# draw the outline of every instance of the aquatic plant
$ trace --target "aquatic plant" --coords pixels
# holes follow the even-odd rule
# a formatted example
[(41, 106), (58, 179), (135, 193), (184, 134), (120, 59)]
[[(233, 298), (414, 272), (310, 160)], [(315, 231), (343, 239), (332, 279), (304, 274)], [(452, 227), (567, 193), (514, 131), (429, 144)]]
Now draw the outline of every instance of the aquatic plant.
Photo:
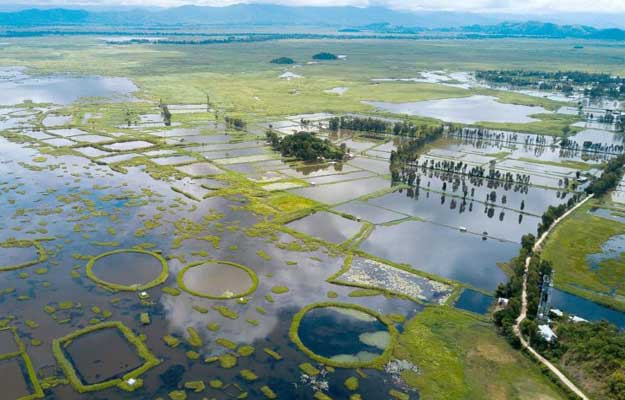
[(242, 377), (247, 381), (254, 381), (258, 379), (258, 376), (252, 371), (248, 369), (244, 369), (240, 371), (241, 378)]
[(345, 387), (349, 390), (352, 391), (358, 390), (359, 384), (358, 378), (354, 377), (348, 377), (344, 382)]
[[(64, 372), (71, 384), (78, 392), (83, 393), (102, 390), (116, 386), (126, 391), (130, 391), (140, 387), (142, 382), (138, 378), (150, 369), (160, 364), (160, 360), (155, 357), (149, 350), (141, 339), (134, 334), (131, 329), (127, 327), (120, 321), (110, 321), (87, 327), (73, 332), (61, 338), (54, 339), (52, 345), (52, 351), (58, 363)], [(85, 384), (80, 377), (80, 372), (75, 369), (73, 364), (67, 357), (63, 348), (79, 337), (104, 329), (117, 329), (136, 350), (138, 356), (144, 360), (142, 366), (127, 373), (121, 378), (116, 378), (95, 384)], [(132, 386), (127, 382), (133, 382)]]
[(263, 351), (270, 356), (276, 360), (282, 360), (283, 357), (280, 354), (273, 350), (268, 348), (264, 348)]
[[(306, 306), (296, 313), (289, 330), (289, 337), (299, 349), (312, 359), (323, 364), (335, 367), (350, 368), (373, 368), (382, 369), (387, 362), (391, 359), (393, 349), (396, 343), (398, 335), (397, 329), (389, 319), (375, 311), (359, 305), (348, 303), (323, 302), (321, 303), (314, 303)], [(368, 315), (378, 320), (386, 326), (390, 335), (390, 340), (388, 346), (381, 355), (370, 360), (347, 361), (327, 358), (315, 353), (306, 347), (299, 337), (299, 325), (306, 314), (312, 310), (319, 308), (326, 308), (328, 307), (342, 308), (348, 310), (354, 310)]]
[[(107, 288), (117, 291), (143, 291), (159, 285), (166, 281), (169, 275), (168, 263), (160, 254), (144, 250), (136, 249), (120, 249), (100, 254), (90, 259), (86, 266), (86, 273), (88, 277), (96, 283)], [(149, 255), (157, 259), (161, 264), (162, 268), (159, 276), (152, 281), (143, 284), (125, 285), (105, 281), (96, 276), (93, 271), (94, 264), (99, 260), (108, 256), (121, 253), (139, 253)]]
[[(228, 261), (212, 260), (210, 261), (202, 261), (193, 263), (186, 266), (178, 273), (177, 278), (178, 286), (184, 291), (195, 296), (205, 298), (217, 300), (227, 300), (237, 298), (242, 298), (251, 294), (257, 289), (259, 281), (256, 273), (251, 269), (243, 265)], [(227, 265), (231, 267), (240, 269), (246, 272), (249, 276), (253, 284), (243, 293), (237, 293), (227, 292), (219, 296), (198, 292), (187, 287), (184, 281), (184, 274), (191, 269), (205, 265), (206, 264), (218, 264)]]
[(30, 386), (33, 392), (26, 396), (21, 397), (19, 400), (31, 400), (43, 398), (45, 395), (42, 388), (31, 360), (26, 351), (26, 347), (18, 335), (17, 330), (13, 327), (8, 326), (6, 327), (0, 328), (0, 332), (4, 331), (8, 331), (12, 332), (13, 339), (16, 345), (16, 351), (14, 352), (4, 354), (0, 354), (0, 361), (15, 359), (20, 359), (26, 369), (27, 385)]
[(27, 240), (9, 239), (5, 241), (0, 243), (0, 248), (13, 248), (17, 247), (22, 248), (31, 247), (35, 247), (39, 257), (36, 259), (17, 264), (10, 265), (0, 266), (0, 272), (4, 271), (8, 271), (20, 269), (24, 268), (44, 262), (48, 259), (48, 255), (46, 251), (39, 241), (33, 240)]

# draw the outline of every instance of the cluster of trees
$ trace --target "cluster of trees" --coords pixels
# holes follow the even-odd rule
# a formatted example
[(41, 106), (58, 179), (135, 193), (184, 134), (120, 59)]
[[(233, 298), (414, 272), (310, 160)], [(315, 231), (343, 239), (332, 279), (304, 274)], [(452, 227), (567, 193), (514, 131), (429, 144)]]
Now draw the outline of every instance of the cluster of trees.
[[(457, 210), (460, 215), (466, 212), (473, 212), (474, 206), (474, 201), (466, 199), (469, 191), (463, 188), (464, 195), (462, 199), (459, 199), (453, 196), (450, 196), (449, 206), (449, 210), (453, 211)], [(418, 200), (421, 192), (420, 190), (421, 176), (417, 175), (412, 177), (413, 186), (406, 188), (406, 197), (413, 199)], [(484, 212), (488, 218), (494, 218), (496, 211), (495, 206), (484, 204)], [(443, 206), (446, 204), (447, 195), (443, 193), (441, 196), (440, 205)], [(501, 210), (498, 215), (499, 221), (504, 221), (505, 217), (505, 211)], [(519, 214), (518, 219), (519, 225), (523, 220), (523, 214)], [(430, 191), (426, 191), (426, 197), (429, 197), (431, 193)], [(403, 189), (399, 189), (399, 193), (403, 193)], [(473, 197), (474, 189), (472, 189), (471, 197)], [(451, 191), (456, 192), (458, 188), (455, 188)]]
[(591, 141), (584, 141), (581, 146), (578, 142), (571, 140), (567, 138), (563, 138), (560, 144), (560, 147), (569, 150), (575, 150), (573, 151), (581, 150), (585, 152), (589, 152), (610, 153), (614, 154), (619, 153), (623, 153), (625, 150), (625, 146), (616, 144), (606, 144), (599, 142), (595, 143)]
[(167, 105), (162, 102), (162, 99), (159, 104), (159, 108), (161, 109), (161, 115), (164, 121), (165, 126), (171, 126), (171, 121), (172, 115)]
[(124, 117), (123, 115), (124, 121), (128, 127), (131, 127), (134, 123), (134, 125), (138, 124), (139, 120), (139, 118), (137, 112), (129, 108), (125, 108), (124, 111)]
[(225, 116), (225, 121), (228, 128), (233, 128), (239, 130), (244, 130), (246, 126), (246, 122), (240, 118), (234, 117)]
[(552, 361), (561, 361), (566, 360), (566, 364), (573, 365), (598, 384), (594, 386), (602, 392), (596, 397), (617, 400), (625, 399), (625, 332), (621, 331), (614, 325), (604, 321), (595, 323), (576, 322), (570, 321), (567, 316), (557, 321), (554, 328), (558, 337), (557, 343), (548, 343), (539, 335), (534, 336), (531, 344)]
[[(475, 166), (469, 169), (469, 165), (461, 161), (457, 162), (449, 160), (437, 161), (432, 159), (426, 160), (421, 164), (421, 168), (426, 168), (440, 170), (445, 172), (462, 174), (474, 178), (488, 178), (489, 180), (502, 181), (509, 183), (514, 183), (528, 185), (530, 180), (530, 175), (524, 174), (514, 174), (510, 172), (502, 172), (493, 168), (489, 169), (487, 174), (487, 170), (483, 167), (479, 166)], [(417, 159), (414, 162), (414, 167), (419, 167), (419, 163)]]
[(601, 176), (595, 180), (585, 189), (588, 194), (595, 194), (595, 196), (600, 196), (613, 189), (619, 184), (623, 175), (623, 167), (625, 164), (625, 154), (622, 154), (609, 161), (603, 171)]
[(288, 65), (294, 64), (295, 62), (292, 58), (286, 57), (282, 57), (271, 60), (272, 65), (273, 64)]
[[(486, 140), (491, 140), (506, 143), (520, 143), (519, 133), (509, 132), (493, 131), (493, 130), (482, 128), (477, 128), (465, 127), (459, 130), (450, 131), (449, 136), (456, 137), (463, 139)], [(533, 145), (544, 146), (548, 145), (546, 136), (542, 135), (532, 135), (524, 134), (523, 138), (523, 142), (526, 146)], [(556, 141), (555, 137), (551, 140)]]
[(323, 140), (308, 132), (300, 132), (281, 138), (273, 131), (269, 130), (266, 133), (267, 139), (270, 143), (273, 149), (280, 152), (285, 157), (294, 157), (306, 161), (314, 161), (320, 159), (339, 160), (343, 160), (347, 153), (347, 149), (344, 143), (339, 147), (333, 144), (327, 139)]
[(515, 322), (520, 314), (521, 308), (523, 282), (525, 273), (525, 266), (526, 258), (531, 255), (531, 260), (529, 264), (527, 275), (527, 320), (521, 326), (522, 332), (536, 332), (534, 321), (536, 317), (541, 299), (542, 286), (546, 276), (550, 276), (552, 272), (552, 266), (550, 262), (541, 259), (538, 254), (531, 253), (536, 240), (535, 235), (527, 234), (522, 237), (522, 245), (518, 256), (512, 260), (512, 275), (507, 283), (499, 285), (495, 293), (496, 297), (509, 299), (508, 306), (494, 313), (494, 321), (500, 333), (515, 347), (519, 347), (520, 343), (513, 330)]
[(315, 60), (337, 60), (338, 58), (338, 56), (334, 54), (326, 52), (316, 53), (312, 58)]
[(489, 71), (480, 71), (476, 72), (476, 78), (500, 85), (507, 85), (515, 87), (534, 88), (541, 90), (555, 90), (560, 91), (566, 94), (570, 94), (574, 91), (576, 87), (583, 87), (584, 95), (593, 98), (607, 97), (608, 98), (625, 98), (625, 77), (612, 76), (608, 74), (590, 73), (578, 71), (554, 72), (515, 70), (491, 70)]
[(406, 170), (409, 166), (408, 164), (413, 163), (418, 157), (417, 151), (425, 145), (434, 141), (440, 138), (444, 132), (442, 125), (439, 129), (428, 127), (422, 131), (419, 132), (419, 136), (411, 139), (406, 142), (401, 143), (397, 146), (397, 150), (392, 150), (390, 158), (390, 165), (389, 167), (393, 182), (399, 182), (405, 174)]

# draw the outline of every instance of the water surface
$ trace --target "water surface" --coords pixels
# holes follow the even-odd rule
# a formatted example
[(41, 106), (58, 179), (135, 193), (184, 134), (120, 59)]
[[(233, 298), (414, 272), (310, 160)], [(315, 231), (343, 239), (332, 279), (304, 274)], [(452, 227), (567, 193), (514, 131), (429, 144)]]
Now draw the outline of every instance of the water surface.
[(471, 97), (402, 103), (395, 103), (368, 101), (364, 103), (388, 112), (434, 118), (448, 122), (455, 122), (473, 124), (478, 122), (511, 123), (526, 123), (538, 121), (530, 116), (535, 114), (550, 113), (545, 108), (533, 106), (526, 106), (500, 103), (496, 97), (476, 95)]

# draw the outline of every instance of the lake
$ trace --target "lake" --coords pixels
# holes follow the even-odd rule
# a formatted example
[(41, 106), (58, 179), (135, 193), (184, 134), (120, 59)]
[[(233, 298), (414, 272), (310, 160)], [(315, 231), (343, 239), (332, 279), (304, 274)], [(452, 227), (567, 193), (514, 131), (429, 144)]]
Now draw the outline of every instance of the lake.
[(397, 114), (403, 114), (434, 118), (449, 122), (455, 122), (473, 124), (478, 122), (513, 123), (526, 123), (538, 121), (530, 115), (550, 112), (541, 107), (499, 103), (497, 97), (476, 95), (470, 97), (402, 103), (396, 103), (369, 101), (363, 102), (380, 110)]
[[(95, 97), (107, 98), (111, 101), (119, 101), (131, 99), (130, 95), (138, 89), (132, 81), (126, 78), (114, 77), (88, 76), (55, 75), (51, 76), (32, 76), (27, 74), (26, 70), (18, 68), (5, 68), (4, 73), (0, 73), (0, 92), (2, 92), (1, 105), (13, 105), (22, 103), (29, 100), (35, 103), (48, 103), (64, 105), (70, 104), (79, 99)], [(14, 72), (13, 75), (7, 71)]]

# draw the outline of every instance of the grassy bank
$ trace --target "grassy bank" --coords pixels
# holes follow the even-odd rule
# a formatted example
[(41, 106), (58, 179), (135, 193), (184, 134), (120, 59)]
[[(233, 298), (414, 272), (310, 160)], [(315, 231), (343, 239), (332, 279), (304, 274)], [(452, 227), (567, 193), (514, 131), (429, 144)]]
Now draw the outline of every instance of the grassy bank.
[(557, 227), (549, 238), (543, 251), (543, 258), (552, 262), (554, 269), (555, 287), (618, 309), (625, 310), (625, 302), (609, 294), (615, 289), (617, 295), (625, 295), (625, 271), (622, 267), (624, 261), (622, 255), (619, 260), (610, 260), (600, 264), (600, 268), (591, 269), (587, 259), (587, 255), (602, 252), (601, 246), (613, 236), (625, 233), (625, 224), (589, 214), (589, 210), (600, 203), (593, 201), (578, 210), (569, 218)]
[(544, 400), (565, 398), (541, 371), (539, 367), (515, 350), (501, 337), (497, 335), (492, 324), (483, 318), (448, 307), (429, 307), (405, 324), (405, 331), (400, 336), (395, 355), (401, 358), (409, 359), (421, 369), (422, 373), (418, 375), (407, 373), (405, 377), (408, 383), (418, 389), (422, 399), (487, 399), (491, 400), (506, 399), (539, 399)]

